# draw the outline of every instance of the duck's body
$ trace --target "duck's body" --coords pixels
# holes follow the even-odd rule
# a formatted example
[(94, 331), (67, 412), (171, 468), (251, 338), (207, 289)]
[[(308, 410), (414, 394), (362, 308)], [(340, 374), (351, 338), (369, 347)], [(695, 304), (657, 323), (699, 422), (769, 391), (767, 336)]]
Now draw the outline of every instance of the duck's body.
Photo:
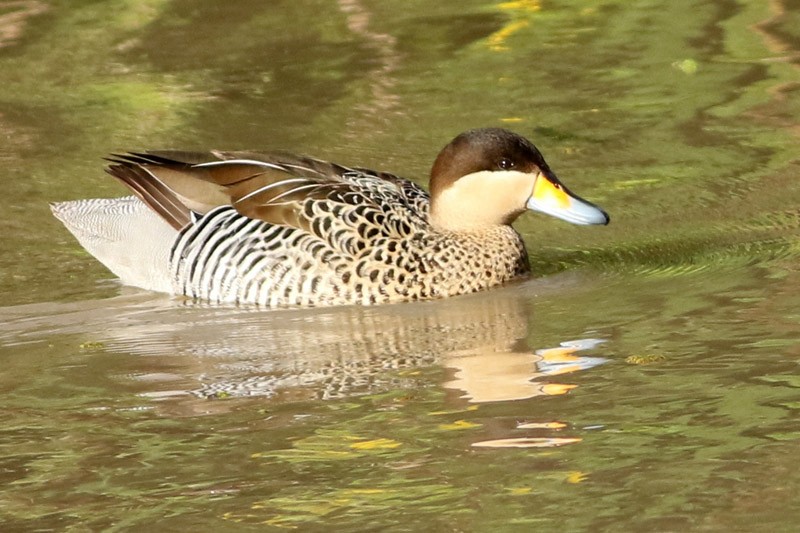
[[(87, 200), (54, 204), (53, 211), (86, 248), (128, 285), (218, 302), (254, 303), (266, 306), (372, 304), (438, 298), (477, 291), (504, 283), (529, 271), (524, 242), (509, 223), (527, 207), (570, 218), (551, 207), (567, 198), (579, 203), (587, 220), (570, 220), (579, 223), (606, 223), (608, 217), (597, 208), (568, 194), (551, 173), (536, 149), (528, 141), (505, 130), (487, 129), (463, 133), (442, 151), (433, 168), (431, 186), (433, 197), (413, 182), (390, 174), (340, 166), (309, 158), (275, 154), (224, 152), (205, 153), (157, 152), (116, 156), (108, 170), (138, 196), (107, 200)], [(539, 193), (541, 205), (530, 205), (544, 179), (554, 187)]]

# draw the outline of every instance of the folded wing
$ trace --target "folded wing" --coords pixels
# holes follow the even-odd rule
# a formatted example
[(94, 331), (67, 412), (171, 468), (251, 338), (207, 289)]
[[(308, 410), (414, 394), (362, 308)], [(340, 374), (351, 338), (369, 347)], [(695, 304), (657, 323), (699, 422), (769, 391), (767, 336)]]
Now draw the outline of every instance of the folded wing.
[[(313, 234), (320, 233), (314, 222), (327, 214), (337, 218), (347, 217), (349, 211), (357, 212), (359, 220), (371, 212), (373, 219), (382, 213), (383, 219), (414, 220), (416, 224), (427, 218), (429, 199), (428, 193), (411, 181), (390, 174), (361, 169), (349, 168), (311, 158), (276, 153), (218, 152), (201, 153), (163, 151), (113, 155), (107, 172), (121, 181), (174, 228), (179, 230), (191, 222), (193, 213), (204, 214), (219, 206), (232, 205), (241, 215), (274, 224), (298, 228)], [(384, 228), (392, 233), (394, 223)]]

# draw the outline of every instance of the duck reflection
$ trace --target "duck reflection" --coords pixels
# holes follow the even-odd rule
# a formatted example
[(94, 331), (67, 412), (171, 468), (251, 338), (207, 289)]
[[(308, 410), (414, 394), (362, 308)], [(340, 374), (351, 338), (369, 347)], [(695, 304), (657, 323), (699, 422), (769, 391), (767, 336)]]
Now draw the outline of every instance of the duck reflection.
[(409, 370), (447, 368), (449, 376), (443, 386), (468, 402), (495, 402), (566, 393), (575, 385), (553, 382), (552, 377), (593, 367), (603, 362), (602, 358), (578, 356), (576, 352), (594, 347), (599, 341), (589, 339), (538, 350), (529, 346), (534, 281), (478, 294), (432, 302), (368, 307), (345, 307), (268, 311), (251, 308), (212, 307), (139, 293), (106, 300), (68, 304), (48, 304), (46, 313), (38, 306), (0, 309), (0, 337), (28, 343), (37, 337), (51, 343), (53, 336), (77, 334), (107, 351), (149, 356), (141, 374), (133, 377), (150, 389), (140, 393), (155, 398), (189, 394), (209, 398), (259, 396), (286, 399), (336, 398), (416, 385)]

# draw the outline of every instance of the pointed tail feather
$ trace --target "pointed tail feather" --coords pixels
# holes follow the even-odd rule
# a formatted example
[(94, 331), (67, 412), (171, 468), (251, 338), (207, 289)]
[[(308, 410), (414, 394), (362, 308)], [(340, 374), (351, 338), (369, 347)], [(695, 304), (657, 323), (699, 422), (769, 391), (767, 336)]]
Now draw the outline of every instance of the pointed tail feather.
[(128, 162), (119, 162), (106, 168), (106, 172), (118, 179), (148, 206), (153, 210), (175, 229), (179, 230), (191, 222), (191, 211), (175, 193), (144, 167)]

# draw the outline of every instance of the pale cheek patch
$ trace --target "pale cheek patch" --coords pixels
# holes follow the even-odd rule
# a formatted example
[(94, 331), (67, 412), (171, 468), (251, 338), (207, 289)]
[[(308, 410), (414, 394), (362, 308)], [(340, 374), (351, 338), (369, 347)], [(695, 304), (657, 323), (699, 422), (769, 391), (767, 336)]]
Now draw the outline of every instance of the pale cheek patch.
[(483, 171), (467, 175), (459, 179), (441, 193), (434, 201), (434, 209), (432, 215), (441, 226), (460, 228), (497, 225), (506, 223), (512, 215), (523, 210), (534, 188), (536, 175), (517, 171)]
[[(482, 171), (466, 175), (456, 181), (449, 190), (462, 194), (479, 195), (489, 195), (495, 197), (506, 197), (522, 195), (528, 196), (536, 181), (536, 175), (513, 170), (503, 171)], [(483, 200), (489, 200), (485, 196)]]

